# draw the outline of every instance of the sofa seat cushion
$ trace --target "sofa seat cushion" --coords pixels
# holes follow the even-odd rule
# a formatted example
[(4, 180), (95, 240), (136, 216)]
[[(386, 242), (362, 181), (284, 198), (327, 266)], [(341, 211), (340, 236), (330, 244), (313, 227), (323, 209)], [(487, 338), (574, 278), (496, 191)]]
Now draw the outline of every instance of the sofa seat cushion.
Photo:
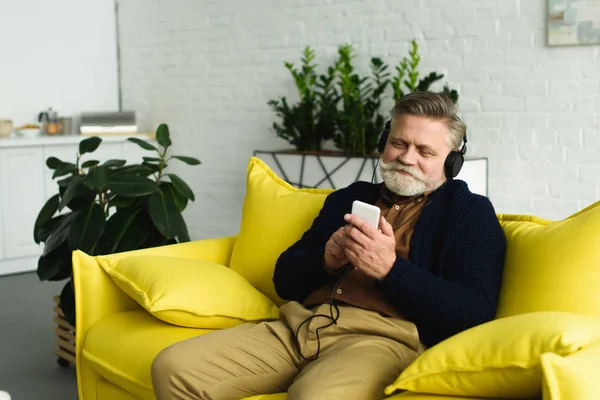
[(154, 359), (159, 352), (170, 345), (180, 341), (201, 335), (213, 330), (178, 327), (162, 321), (154, 317), (146, 311), (130, 311), (111, 315), (101, 320), (90, 329), (85, 341), (82, 355), (102, 377), (140, 398), (153, 398), (153, 393), (151, 381), (151, 366)]
[[(111, 315), (103, 319), (91, 328), (85, 340), (82, 356), (104, 379), (140, 399), (154, 399), (151, 381), (151, 364), (160, 351), (174, 343), (210, 332), (211, 330), (178, 327), (159, 320), (145, 311), (131, 311)], [(389, 397), (389, 400), (464, 400), (464, 398), (440, 396), (405, 392)], [(244, 400), (286, 400), (286, 393), (252, 396)], [(111, 387), (112, 392), (117, 392), (116, 388), (106, 385)]]

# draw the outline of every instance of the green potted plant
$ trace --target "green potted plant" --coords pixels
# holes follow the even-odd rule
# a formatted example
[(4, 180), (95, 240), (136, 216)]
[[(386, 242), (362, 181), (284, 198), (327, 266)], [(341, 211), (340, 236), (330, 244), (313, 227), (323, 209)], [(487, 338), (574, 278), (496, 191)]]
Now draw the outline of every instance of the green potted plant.
[[(304, 50), (301, 69), (297, 69), (292, 63), (286, 61), (285, 66), (293, 76), (299, 95), (298, 103), (290, 104), (285, 97), (269, 101), (269, 105), (281, 121), (272, 123), (276, 134), (294, 146), (296, 156), (301, 158), (300, 162), (295, 161), (288, 150), (276, 151), (255, 151), (255, 155), (263, 158), (288, 182), (299, 187), (341, 187), (359, 179), (370, 180), (375, 169), (376, 149), (379, 138), (388, 118), (388, 110), (381, 110), (385, 99), (395, 100), (413, 91), (426, 91), (435, 83), (442, 79), (444, 75), (432, 72), (420, 78), (419, 68), (421, 59), (417, 42), (413, 39), (408, 57), (404, 57), (395, 68), (395, 75), (391, 76), (388, 65), (379, 57), (372, 57), (370, 61), (370, 74), (362, 77), (355, 65), (355, 52), (351, 45), (343, 45), (338, 48), (338, 57), (333, 66), (328, 67), (327, 74), (318, 76), (314, 52), (309, 46)], [(443, 89), (454, 101), (458, 101), (458, 93), (446, 85)], [(323, 152), (323, 144), (330, 140), (337, 151)]]
[(336, 131), (334, 135), (335, 147), (342, 151), (344, 155), (364, 157), (376, 149), (379, 136), (383, 130), (386, 121), (381, 112), (381, 104), (384, 97), (383, 95), (390, 82), (388, 68), (381, 58), (375, 57), (371, 58), (371, 77), (362, 77), (357, 73), (353, 64), (355, 56), (352, 45), (343, 45), (338, 50), (339, 58), (336, 64), (339, 78), (338, 83), (341, 96), (341, 109), (336, 120)]
[(308, 45), (303, 52), (301, 68), (297, 68), (290, 62), (284, 62), (285, 66), (291, 74), (295, 82), (299, 98), (296, 104), (290, 105), (284, 95), (276, 100), (271, 100), (267, 103), (275, 112), (277, 116), (281, 119), (281, 123), (273, 122), (273, 129), (278, 136), (288, 141), (299, 151), (320, 151), (323, 141), (333, 138), (335, 126), (335, 120), (339, 98), (333, 86), (336, 70), (330, 66), (326, 75), (317, 75), (316, 70), (317, 66), (314, 62), (315, 53)]
[(41, 281), (67, 281), (60, 294), (60, 305), (67, 321), (75, 327), (75, 309), (72, 279), (71, 253), (78, 249), (92, 255), (108, 254), (186, 241), (190, 240), (186, 224), (181, 214), (190, 200), (196, 200), (193, 191), (180, 177), (165, 170), (171, 161), (179, 160), (189, 165), (198, 165), (201, 161), (192, 157), (167, 154), (172, 144), (167, 124), (161, 124), (156, 131), (157, 146), (135, 137), (127, 139), (151, 153), (138, 164), (127, 165), (125, 160), (110, 159), (102, 163), (98, 160), (81, 161), (82, 155), (95, 152), (103, 140), (98, 137), (91, 137), (80, 141), (75, 162), (62, 161), (54, 157), (47, 158), (46, 164), (53, 172), (52, 178), (57, 180), (58, 192), (47, 201), (38, 214), (33, 231), (35, 243), (44, 243), (43, 253), (38, 262), (37, 275)]
[[(411, 49), (409, 52), (410, 59), (405, 56), (396, 68), (396, 75), (392, 80), (392, 86), (395, 100), (399, 99), (406, 94), (416, 91), (425, 91), (429, 90), (432, 84), (442, 79), (445, 75), (432, 72), (420, 79), (418, 70), (421, 59), (417, 42), (414, 39), (411, 43)], [(459, 96), (456, 90), (451, 90), (446, 83), (443, 88), (443, 92), (447, 94), (452, 99), (454, 103), (458, 102)], [(405, 89), (402, 88), (404, 84)]]

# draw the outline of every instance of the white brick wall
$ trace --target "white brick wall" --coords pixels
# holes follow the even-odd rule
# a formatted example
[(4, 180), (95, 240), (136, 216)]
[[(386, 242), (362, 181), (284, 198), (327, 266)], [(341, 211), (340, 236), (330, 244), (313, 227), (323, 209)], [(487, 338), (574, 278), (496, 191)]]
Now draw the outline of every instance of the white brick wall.
[(598, 46), (551, 48), (546, 46), (545, 0), (251, 0), (129, 0), (120, 2), (120, 18), (124, 107), (138, 110), (143, 127), (152, 128), (162, 121), (170, 123), (177, 151), (199, 157), (204, 165), (193, 168), (175, 167), (190, 183), (198, 196), (185, 215), (194, 238), (237, 233), (243, 200), (246, 163), (253, 150), (287, 148), (287, 143), (279, 140), (269, 128), (275, 118), (265, 103), (279, 95), (296, 96), (293, 81), (283, 66), (284, 59), (298, 63), (304, 45), (315, 47), (320, 65), (329, 65), (335, 58), (338, 45), (349, 41), (356, 46), (361, 67), (366, 73), (370, 55), (381, 56), (393, 66), (407, 53), (409, 39), (417, 38), (421, 47), (423, 73), (433, 70), (446, 74), (446, 81), (459, 90), (461, 112), (469, 127), (469, 156), (490, 158), (490, 197), (500, 213), (532, 213), (550, 219), (563, 218), (600, 198), (600, 54)]

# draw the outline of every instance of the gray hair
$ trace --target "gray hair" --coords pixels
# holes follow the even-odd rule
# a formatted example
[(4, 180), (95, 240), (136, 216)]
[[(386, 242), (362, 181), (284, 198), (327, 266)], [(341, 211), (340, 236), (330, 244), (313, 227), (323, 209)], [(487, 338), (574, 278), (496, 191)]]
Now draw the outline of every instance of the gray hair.
[(448, 141), (451, 150), (458, 149), (463, 141), (466, 134), (467, 127), (457, 115), (457, 107), (449, 96), (443, 93), (437, 93), (425, 91), (417, 91), (405, 95), (397, 101), (391, 111), (392, 124), (396, 117), (405, 114), (423, 116), (435, 121), (441, 121), (445, 122), (449, 130)]

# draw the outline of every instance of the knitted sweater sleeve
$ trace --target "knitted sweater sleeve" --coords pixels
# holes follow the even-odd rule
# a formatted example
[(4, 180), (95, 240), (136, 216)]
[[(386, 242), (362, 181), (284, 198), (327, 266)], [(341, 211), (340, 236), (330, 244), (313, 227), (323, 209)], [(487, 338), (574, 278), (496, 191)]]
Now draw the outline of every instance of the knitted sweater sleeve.
[(496, 217), (493, 207), (488, 199), (480, 198), (460, 232), (452, 233), (455, 240), (446, 253), (443, 277), (434, 275), (427, 266), (418, 266), (399, 256), (390, 272), (381, 282), (381, 288), (398, 309), (419, 326), (427, 328), (441, 339), (488, 321), (494, 318), (500, 289), (506, 244), (504, 233)]

